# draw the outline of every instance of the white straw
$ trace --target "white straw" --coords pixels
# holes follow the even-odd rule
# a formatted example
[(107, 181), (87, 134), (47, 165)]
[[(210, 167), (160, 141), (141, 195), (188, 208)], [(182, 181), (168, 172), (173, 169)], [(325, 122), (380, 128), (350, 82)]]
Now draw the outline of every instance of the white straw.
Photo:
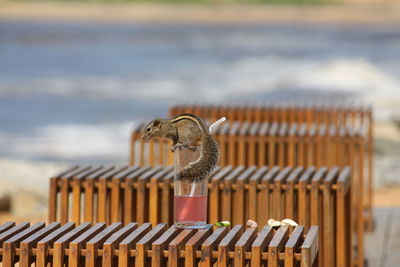
[(212, 133), (212, 130), (216, 127), (218, 126), (225, 121), (226, 121), (226, 117), (223, 117), (221, 118), (209, 126), (209, 132)]
[(194, 196), (195, 193), (196, 183), (192, 183), (190, 194), (189, 196)]

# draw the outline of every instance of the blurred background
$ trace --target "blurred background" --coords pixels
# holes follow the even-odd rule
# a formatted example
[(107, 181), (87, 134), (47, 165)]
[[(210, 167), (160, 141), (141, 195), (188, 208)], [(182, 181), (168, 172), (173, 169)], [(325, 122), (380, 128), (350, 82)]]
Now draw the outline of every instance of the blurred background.
[(18, 194), (18, 198), (12, 199), (13, 216), (45, 218), (47, 209), (48, 177), (72, 164), (109, 163), (126, 164), (128, 160), (128, 148), (130, 132), (137, 122), (167, 115), (167, 106), (181, 102), (212, 102), (239, 101), (254, 102), (333, 101), (372, 104), (375, 110), (376, 162), (375, 167), (376, 201), (378, 205), (400, 205), (400, 84), (400, 2), (392, 0), (258, 0), (252, 1), (228, 0), (116, 1), (8, 1), (0, 0), (0, 196)]

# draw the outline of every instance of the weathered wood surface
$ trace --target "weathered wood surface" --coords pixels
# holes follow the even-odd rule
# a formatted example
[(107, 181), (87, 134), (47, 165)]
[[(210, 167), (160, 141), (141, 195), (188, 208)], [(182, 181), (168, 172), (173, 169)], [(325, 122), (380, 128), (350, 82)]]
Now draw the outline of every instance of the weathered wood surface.
[(395, 208), (376, 208), (374, 212), (375, 216), (375, 232), (367, 233), (365, 237), (365, 254), (368, 267), (396, 267), (400, 266), (400, 207)]
[(280, 227), (275, 229), (265, 226), (259, 234), (256, 228), (249, 228), (245, 230), (243, 225), (236, 225), (230, 229), (225, 227), (212, 229), (212, 225), (208, 225), (206, 229), (179, 229), (174, 226), (167, 228), (165, 224), (158, 224), (152, 229), (150, 223), (145, 223), (140, 226), (136, 223), (130, 223), (124, 226), (122, 222), (117, 222), (106, 227), (104, 223), (98, 223), (92, 226), (86, 223), (77, 226), (70, 222), (62, 226), (58, 223), (52, 223), (46, 226), (45, 223), (37, 223), (31, 226), (27, 222), (16, 226), (14, 222), (7, 222), (0, 226), (0, 266), (5, 267), (11, 267), (17, 264), (28, 267), (33, 263), (37, 266), (47, 266), (49, 262), (54, 266), (102, 266), (107, 267), (118, 266), (122, 267), (133, 266), (211, 266), (216, 263), (221, 267), (234, 265), (238, 267), (267, 265), (272, 266), (302, 266), (307, 267), (318, 266), (319, 245), (318, 240), (318, 226), (311, 226), (308, 232), (304, 232), (304, 226), (298, 226), (294, 228)]

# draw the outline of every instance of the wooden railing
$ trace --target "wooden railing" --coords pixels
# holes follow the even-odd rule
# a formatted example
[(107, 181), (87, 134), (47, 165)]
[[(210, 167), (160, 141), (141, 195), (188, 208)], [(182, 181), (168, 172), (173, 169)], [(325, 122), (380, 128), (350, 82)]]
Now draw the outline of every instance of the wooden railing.
[[(214, 223), (218, 221), (227, 220), (235, 224), (244, 224), (250, 219), (256, 221), (261, 225), (265, 225), (270, 217), (279, 220), (290, 218), (300, 223), (307, 229), (312, 225), (320, 226), (321, 232), (320, 239), (321, 248), (319, 261), (322, 266), (350, 266), (351, 262), (361, 262), (363, 258), (363, 243), (353, 242), (353, 236), (363, 239), (363, 228), (352, 228), (351, 219), (354, 215), (351, 202), (351, 170), (347, 167), (320, 168), (284, 167), (263, 168), (241, 166), (235, 167), (227, 166), (216, 170), (209, 179), (209, 193), (208, 214), (209, 222)], [(50, 179), (49, 221), (72, 222), (79, 223), (83, 221), (111, 223), (121, 221), (126, 224), (133, 221), (140, 223), (149, 222), (155, 225), (160, 222), (173, 224), (173, 176), (172, 167), (152, 167), (76, 166)]]
[[(171, 117), (184, 113), (192, 113), (212, 122), (224, 116), (231, 122), (238, 122), (239, 124), (256, 122), (257, 123), (271, 123), (287, 124), (289, 129), (294, 124), (298, 125), (299, 132), (296, 138), (302, 138), (302, 133), (305, 128), (312, 133), (312, 129), (322, 127), (328, 129), (332, 126), (337, 129), (341, 127), (353, 129), (356, 133), (361, 127), (364, 131), (363, 138), (363, 148), (365, 156), (363, 164), (366, 170), (364, 174), (365, 198), (365, 214), (367, 229), (371, 231), (373, 227), (372, 201), (373, 183), (374, 140), (373, 135), (374, 121), (372, 108), (369, 106), (350, 104), (332, 104), (293, 103), (289, 104), (277, 103), (239, 104), (235, 103), (227, 104), (198, 104), (194, 103), (190, 104), (185, 103), (173, 106), (168, 110)], [(333, 165), (340, 165), (339, 161)], [(298, 166), (304, 166), (301, 162)], [(351, 165), (349, 162), (345, 165)], [(274, 163), (268, 162), (273, 165)]]
[(72, 221), (62, 225), (56, 222), (47, 225), (41, 222), (35, 224), (23, 223), (16, 225), (11, 221), (0, 226), (0, 261), (3, 267), (10, 267), (17, 263), (22, 267), (29, 267), (33, 262), (38, 267), (46, 267), (49, 263), (56, 267), (60, 267), (66, 265), (71, 267), (86, 266), (121, 266), (173, 266), (211, 266), (216, 263), (220, 266), (261, 266), (265, 264), (269, 266), (300, 266), (305, 267), (318, 266), (319, 247), (318, 234), (319, 228), (315, 225), (306, 230), (305, 226), (298, 226), (294, 228), (282, 227), (275, 229), (265, 225), (258, 233), (256, 228), (245, 228), (241, 225), (237, 225), (229, 229), (225, 227), (213, 229), (210, 225), (204, 229), (178, 229), (173, 226), (168, 229), (166, 224), (160, 224), (153, 226), (149, 223), (131, 223), (124, 225), (120, 222), (116, 222), (108, 226), (104, 223), (91, 224), (83, 223), (77, 226)]

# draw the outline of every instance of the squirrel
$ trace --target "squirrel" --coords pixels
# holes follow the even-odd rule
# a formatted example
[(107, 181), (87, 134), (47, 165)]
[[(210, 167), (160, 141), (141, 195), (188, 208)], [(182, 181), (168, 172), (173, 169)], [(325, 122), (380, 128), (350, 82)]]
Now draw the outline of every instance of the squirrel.
[(184, 147), (192, 150), (194, 146), (200, 146), (200, 156), (196, 161), (191, 163), (175, 175), (177, 180), (186, 180), (192, 182), (198, 182), (208, 177), (209, 175), (218, 164), (219, 152), (219, 147), (217, 143), (210, 134), (204, 122), (200, 118), (195, 115), (186, 113), (177, 116), (171, 119), (155, 119), (146, 125), (142, 138), (148, 140), (154, 137), (162, 137), (171, 139), (173, 143), (171, 149), (173, 153), (177, 147)]

